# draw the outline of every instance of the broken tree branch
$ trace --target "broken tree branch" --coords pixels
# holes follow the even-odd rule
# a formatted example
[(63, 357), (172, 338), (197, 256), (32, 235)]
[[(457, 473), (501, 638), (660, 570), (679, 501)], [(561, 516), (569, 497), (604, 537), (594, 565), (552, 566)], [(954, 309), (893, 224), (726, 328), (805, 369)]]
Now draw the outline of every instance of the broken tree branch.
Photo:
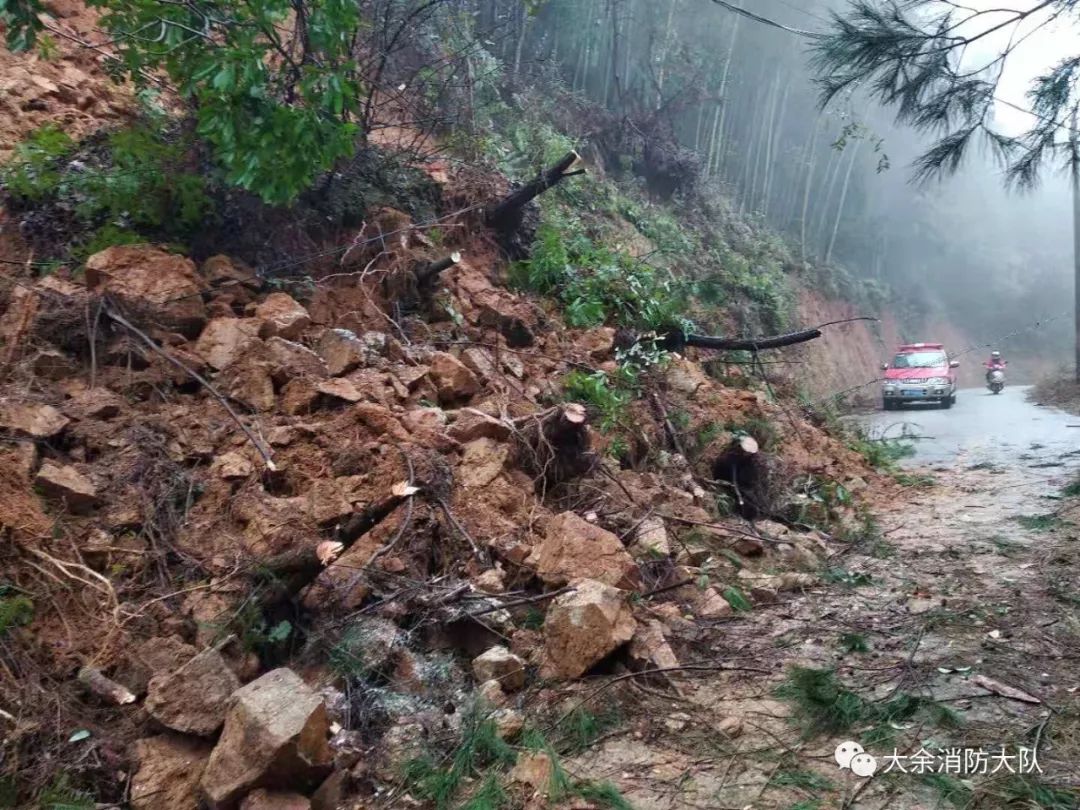
[[(334, 550), (333, 558), (337, 558), (360, 538), (387, 517), (412, 495), (392, 494), (370, 505), (365, 509), (350, 516), (346, 522), (337, 529), (336, 536), (340, 548)], [(260, 568), (276, 577), (287, 576), (305, 584), (314, 578), (326, 566), (319, 554), (319, 545), (286, 552), (275, 556), (260, 564)]]
[(727, 338), (688, 334), (678, 330), (667, 333), (663, 338), (663, 347), (669, 351), (679, 351), (686, 347), (692, 347), (718, 350), (743, 351), (755, 351), (780, 348), (810, 341), (822, 336), (821, 329), (814, 328), (781, 335), (751, 338)]
[(488, 210), (486, 218), (487, 224), (501, 233), (508, 234), (514, 233), (522, 223), (524, 207), (535, 198), (568, 177), (584, 173), (585, 169), (576, 167), (581, 163), (581, 158), (576, 151), (571, 151), (550, 168), (543, 172), (530, 182), (507, 196)]
[(77, 679), (94, 695), (114, 705), (124, 705), (136, 702), (136, 696), (124, 686), (108, 678), (96, 668), (85, 666), (79, 670)]

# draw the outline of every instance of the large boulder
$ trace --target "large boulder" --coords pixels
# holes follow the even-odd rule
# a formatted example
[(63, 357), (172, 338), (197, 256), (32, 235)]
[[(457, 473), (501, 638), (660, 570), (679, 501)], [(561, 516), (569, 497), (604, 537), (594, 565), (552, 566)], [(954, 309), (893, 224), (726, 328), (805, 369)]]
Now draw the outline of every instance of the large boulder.
[(71, 421), (60, 412), (50, 405), (5, 401), (0, 403), (0, 428), (36, 439), (48, 439), (60, 434)]
[(542, 674), (546, 677), (577, 678), (618, 648), (633, 638), (637, 626), (623, 592), (595, 580), (579, 580), (574, 583), (574, 590), (556, 598), (548, 610), (544, 623), (545, 659)]
[(274, 292), (267, 296), (255, 309), (255, 316), (262, 321), (260, 335), (265, 338), (277, 336), (289, 340), (297, 339), (311, 324), (311, 319), (307, 310), (290, 296), (281, 292)]
[(198, 654), (188, 662), (172, 672), (157, 675), (150, 680), (145, 706), (150, 715), (159, 722), (173, 730), (201, 736), (212, 736), (223, 724), (230, 697), (240, 684), (234, 673), (217, 650), (209, 649)]
[(324, 701), (291, 670), (280, 667), (235, 691), (221, 737), (202, 776), (201, 785), (210, 806), (214, 808), (231, 808), (242, 795), (256, 788), (300, 788), (305, 785), (313, 785), (328, 774), (333, 758), (328, 742), (329, 725)]
[(147, 246), (124, 245), (110, 247), (90, 257), (85, 264), (87, 287), (109, 294), (126, 304), (135, 312), (145, 312), (158, 322), (193, 339), (206, 323), (206, 311), (201, 295), (206, 286), (190, 259)]
[(74, 513), (85, 513), (100, 503), (95, 487), (92, 481), (73, 467), (68, 465), (61, 465), (47, 459), (38, 471), (34, 481), (36, 487), (46, 496), (63, 502), (68, 510)]
[(201, 741), (170, 734), (137, 740), (131, 747), (131, 756), (135, 769), (131, 782), (130, 805), (133, 810), (197, 810), (200, 806), (198, 785), (210, 754), (210, 745)]
[(639, 580), (639, 572), (636, 563), (615, 534), (586, 521), (573, 512), (567, 511), (551, 519), (548, 524), (545, 537), (529, 560), (535, 565), (538, 576), (548, 584), (558, 586), (564, 585), (573, 578), (585, 578), (622, 588), (635, 588)]

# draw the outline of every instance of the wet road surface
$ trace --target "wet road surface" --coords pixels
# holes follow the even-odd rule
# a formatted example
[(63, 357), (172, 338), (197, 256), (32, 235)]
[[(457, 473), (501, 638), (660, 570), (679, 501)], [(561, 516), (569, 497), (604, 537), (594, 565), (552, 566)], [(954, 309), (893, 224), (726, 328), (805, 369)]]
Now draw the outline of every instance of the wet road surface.
[(900, 411), (881, 411), (855, 418), (869, 429), (871, 437), (899, 438), (906, 434), (914, 436), (915, 455), (903, 461), (904, 466), (968, 466), (980, 464), (1037, 466), (1041, 463), (1058, 465), (1072, 461), (1068, 466), (1080, 465), (1080, 416), (1073, 416), (1053, 408), (1039, 406), (1026, 400), (1028, 386), (1013, 386), (996, 395), (983, 388), (962, 389), (958, 392), (956, 405), (947, 411), (934, 405), (910, 405)]

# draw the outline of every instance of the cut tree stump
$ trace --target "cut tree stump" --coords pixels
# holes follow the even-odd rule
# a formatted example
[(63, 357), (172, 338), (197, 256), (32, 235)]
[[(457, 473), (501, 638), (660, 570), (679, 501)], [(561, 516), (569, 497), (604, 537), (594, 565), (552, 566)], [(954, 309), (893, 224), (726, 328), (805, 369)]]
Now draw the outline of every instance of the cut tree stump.
[(444, 271), (458, 264), (461, 260), (461, 254), (456, 251), (445, 258), (422, 265), (415, 270), (415, 274), (418, 286), (422, 288), (427, 285), (434, 283), (435, 279)]
[(566, 178), (585, 173), (585, 168), (577, 168), (582, 161), (577, 152), (571, 151), (551, 167), (521, 188), (516, 190), (489, 208), (486, 217), (487, 224), (503, 235), (513, 235), (521, 226), (523, 221), (525, 206), (534, 199)]
[(588, 413), (584, 405), (577, 403), (568, 403), (543, 412), (514, 420), (514, 425), (521, 445), (519, 459), (522, 466), (537, 478), (538, 488), (566, 482), (583, 474), (592, 468), (596, 460), (590, 449), (590, 436), (588, 428)]

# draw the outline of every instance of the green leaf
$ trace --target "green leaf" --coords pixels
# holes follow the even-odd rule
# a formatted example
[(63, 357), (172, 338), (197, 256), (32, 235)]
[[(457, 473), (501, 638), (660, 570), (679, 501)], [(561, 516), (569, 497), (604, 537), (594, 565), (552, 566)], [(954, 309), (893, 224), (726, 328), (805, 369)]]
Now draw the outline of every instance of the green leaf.
[(283, 620), (272, 628), (267, 635), (269, 641), (275, 643), (285, 641), (290, 635), (292, 631), (292, 624), (287, 620)]
[(725, 599), (736, 612), (747, 612), (752, 610), (752, 605), (740, 589), (730, 586), (724, 590), (723, 595)]

